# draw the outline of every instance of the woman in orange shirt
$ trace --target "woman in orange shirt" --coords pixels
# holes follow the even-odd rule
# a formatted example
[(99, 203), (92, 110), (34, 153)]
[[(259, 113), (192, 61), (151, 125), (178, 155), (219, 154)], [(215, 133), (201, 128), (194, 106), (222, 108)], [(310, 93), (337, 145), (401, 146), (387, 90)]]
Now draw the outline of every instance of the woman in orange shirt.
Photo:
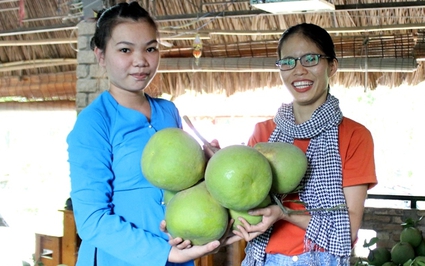
[[(308, 168), (301, 183), (302, 187), (301, 192), (288, 195), (283, 203), (287, 209), (306, 210), (305, 214), (295, 214), (287, 215), (276, 205), (251, 211), (252, 215), (263, 215), (262, 223), (252, 226), (242, 219), (243, 225), (235, 233), (248, 241), (243, 266), (260, 265), (336, 265), (348, 265), (352, 247), (361, 224), (367, 190), (377, 183), (375, 171), (373, 141), (370, 132), (362, 125), (343, 116), (338, 99), (330, 94), (329, 79), (337, 72), (338, 64), (332, 39), (324, 29), (316, 25), (304, 23), (293, 26), (283, 33), (278, 46), (278, 60), (276, 64), (280, 69), (280, 75), (284, 85), (294, 97), (290, 104), (283, 104), (273, 119), (257, 124), (248, 144), (252, 146), (259, 142), (285, 142), (292, 143), (304, 151), (308, 160)], [(311, 209), (329, 209), (343, 203), (347, 208), (329, 211), (307, 211)], [(301, 200), (305, 205), (297, 203), (292, 200)]]

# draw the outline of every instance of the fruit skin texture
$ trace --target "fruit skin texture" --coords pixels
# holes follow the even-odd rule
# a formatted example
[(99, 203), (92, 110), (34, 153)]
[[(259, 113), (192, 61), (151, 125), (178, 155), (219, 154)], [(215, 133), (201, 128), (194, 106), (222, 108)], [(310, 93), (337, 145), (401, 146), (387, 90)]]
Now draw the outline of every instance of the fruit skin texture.
[(416, 256), (425, 256), (425, 239), (422, 239), (421, 243), (416, 247), (415, 248), (415, 252)]
[(168, 205), (168, 204), (171, 199), (177, 192), (173, 191), (165, 190), (163, 190), (163, 194), (164, 204), (167, 205)]
[[(238, 217), (241, 217), (245, 219), (249, 224), (254, 225), (255, 225), (261, 222), (263, 216), (254, 215), (250, 215), (247, 211), (239, 211), (231, 210), (229, 209), (230, 218), (234, 218), (234, 222), (232, 225), (232, 230), (238, 230), (237, 225), (241, 225), (243, 224), (239, 221)], [(270, 196), (267, 196), (261, 204), (254, 208), (262, 208), (268, 206), (272, 203)]]
[(398, 265), (390, 261), (386, 262), (383, 264), (381, 265), (384, 266), (398, 266)]
[(399, 242), (393, 246), (391, 250), (391, 259), (394, 263), (399, 264), (403, 264), (409, 260), (409, 259), (413, 259), (415, 257), (415, 253), (413, 248), (409, 243), (405, 242)]
[(209, 193), (206, 188), (205, 181), (185, 190), (180, 191), (175, 194), (168, 203), (165, 214), (165, 219), (168, 232), (174, 237), (180, 237), (185, 240), (190, 240), (193, 245), (203, 245), (214, 240), (220, 239), (223, 236), (227, 229), (229, 219), (228, 210), (221, 206)]
[(269, 192), (272, 184), (272, 172), (271, 167), (267, 159), (258, 151), (252, 147), (241, 145), (230, 145), (216, 152), (210, 159), (207, 165), (205, 173), (205, 181), (208, 190), (211, 194), (223, 207), (237, 211), (246, 211), (259, 205), (265, 199)]
[(377, 247), (369, 252), (368, 258), (367, 258), (370, 265), (379, 266), (385, 265), (383, 264), (391, 260), (391, 254), (389, 250), (383, 247)]
[(401, 232), (400, 237), (400, 241), (402, 242), (406, 242), (412, 245), (414, 248), (420, 245), (423, 239), (422, 234), (422, 233), (418, 228), (414, 227), (405, 227)]
[(308, 165), (307, 159), (303, 151), (295, 145), (282, 142), (259, 142), (253, 147), (262, 153), (268, 160), (271, 166), (273, 174), (273, 182), (271, 190), (273, 193), (284, 194), (290, 193), (297, 187), (304, 176)]
[(165, 128), (157, 132), (150, 138), (143, 151), (141, 161), (141, 166), (142, 172), (147, 180), (153, 185), (162, 189), (173, 191), (179, 191), (190, 187), (194, 185), (203, 178), (207, 160), (201, 146), (193, 136), (179, 128)]

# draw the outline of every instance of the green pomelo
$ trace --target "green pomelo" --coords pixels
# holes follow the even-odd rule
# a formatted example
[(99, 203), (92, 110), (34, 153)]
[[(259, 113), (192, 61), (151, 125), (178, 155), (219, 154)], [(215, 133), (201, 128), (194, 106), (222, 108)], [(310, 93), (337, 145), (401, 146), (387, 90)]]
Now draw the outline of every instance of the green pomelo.
[(402, 242), (406, 242), (412, 245), (414, 248), (418, 246), (422, 242), (423, 238), (422, 233), (418, 228), (414, 227), (405, 227), (401, 232), (400, 237), (400, 241)]
[(194, 185), (203, 178), (207, 160), (201, 146), (196, 139), (182, 129), (176, 128), (165, 128), (157, 132), (150, 138), (143, 151), (141, 161), (142, 172), (148, 181), (155, 186), (166, 190), (175, 191), (179, 191), (190, 187)]
[(270, 165), (267, 159), (258, 151), (252, 147), (241, 145), (230, 145), (216, 152), (210, 159), (207, 165), (205, 173), (205, 181), (208, 190), (215, 199), (224, 207), (237, 211), (245, 211), (253, 208), (259, 205), (267, 196), (270, 190), (272, 182), (272, 173)]
[(391, 252), (387, 249), (383, 247), (378, 247), (370, 251), (367, 258), (370, 265), (379, 266), (385, 265), (383, 264), (390, 261), (391, 261)]
[(275, 142), (271, 143), (267, 142), (260, 142), (253, 147), (263, 154), (268, 160), (271, 166), (273, 174), (273, 182), (271, 190), (272, 192), (280, 194), (286, 194), (291, 192), (296, 189), (304, 176), (308, 165), (306, 156), (302, 150), (296, 146), (292, 144), (281, 142)]
[(398, 266), (398, 265), (390, 261), (389, 262), (385, 262), (385, 263), (381, 265), (383, 266)]
[[(262, 220), (262, 216), (255, 215), (251, 215), (247, 212), (250, 210), (244, 211), (237, 211), (229, 209), (229, 213), (231, 218), (234, 219), (234, 224), (233, 222), (232, 229), (234, 230), (238, 230), (237, 225), (242, 225), (238, 218), (241, 217), (245, 219), (249, 224), (254, 225), (259, 224)], [(270, 196), (267, 196), (259, 206), (255, 207), (256, 208), (261, 208), (269, 206), (272, 202)]]
[(223, 236), (227, 229), (229, 219), (228, 210), (219, 204), (210, 194), (206, 188), (205, 182), (202, 182), (192, 187), (178, 192), (172, 197), (167, 206), (165, 214), (165, 219), (168, 232), (174, 237), (180, 237), (185, 240), (190, 240), (193, 245), (203, 245), (214, 240), (218, 240)]
[(408, 243), (406, 242), (399, 242), (393, 246), (391, 250), (391, 259), (394, 263), (399, 264), (403, 264), (409, 260), (414, 258), (415, 256), (414, 248)]
[(168, 204), (171, 199), (177, 192), (175, 191), (163, 190), (163, 201), (165, 205), (169, 205)]
[(425, 241), (423, 238), (421, 242), (416, 248), (415, 246), (415, 252), (416, 256), (425, 256)]

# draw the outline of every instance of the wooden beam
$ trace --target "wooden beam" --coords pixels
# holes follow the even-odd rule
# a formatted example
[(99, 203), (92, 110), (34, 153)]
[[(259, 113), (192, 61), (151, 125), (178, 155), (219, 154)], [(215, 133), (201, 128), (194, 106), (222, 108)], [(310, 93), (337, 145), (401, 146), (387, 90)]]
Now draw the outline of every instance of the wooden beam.
[(0, 41), (0, 47), (3, 46), (19, 46), (40, 45), (44, 45), (61, 44), (65, 44), (76, 43), (78, 42), (77, 38), (59, 38), (55, 39), (50, 39), (30, 40), (22, 40), (4, 41)]
[[(201, 57), (198, 62), (195, 58), (162, 58), (158, 71), (160, 73), (204, 72), (277, 72), (280, 70), (275, 66), (276, 58), (262, 57), (240, 58), (242, 57), (230, 58), (205, 58)], [(418, 65), (415, 59), (413, 57), (409, 58), (343, 58), (339, 59), (339, 63), (338, 72), (397, 72), (410, 73), (416, 71)]]
[(2, 63), (0, 66), (0, 72), (15, 71), (15, 70), (30, 69), (45, 67), (57, 66), (64, 65), (76, 65), (77, 63), (77, 59), (72, 58), (64, 59), (58, 58), (60, 59), (43, 59), (24, 61), (19, 61), (6, 63)]
[(36, 111), (63, 111), (76, 110), (76, 106), (75, 101), (42, 101), (38, 102), (0, 102), (0, 111), (29, 111), (27, 110)]

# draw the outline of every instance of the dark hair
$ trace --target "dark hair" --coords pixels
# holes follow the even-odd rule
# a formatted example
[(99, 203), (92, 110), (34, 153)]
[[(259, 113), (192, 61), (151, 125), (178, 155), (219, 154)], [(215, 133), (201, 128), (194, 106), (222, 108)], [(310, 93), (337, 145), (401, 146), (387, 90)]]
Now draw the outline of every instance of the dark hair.
[(158, 28), (154, 20), (146, 10), (139, 5), (137, 1), (134, 1), (130, 3), (120, 3), (109, 8), (101, 10), (97, 12), (97, 17), (96, 28), (95, 33), (90, 42), (90, 47), (93, 51), (95, 47), (97, 47), (102, 50), (105, 50), (106, 45), (110, 38), (114, 27), (121, 23), (129, 20), (138, 21), (142, 20), (148, 23), (158, 32)]
[(278, 46), (278, 50), (277, 50), (279, 58), (281, 58), (281, 50), (286, 39), (290, 38), (289, 37), (298, 33), (304, 36), (312, 42), (316, 44), (316, 45), (326, 56), (330, 57), (329, 61), (332, 61), (333, 59), (337, 59), (336, 56), (334, 44), (332, 39), (328, 32), (324, 29), (317, 25), (308, 23), (302, 23), (291, 27), (286, 30), (282, 35), (279, 41)]

